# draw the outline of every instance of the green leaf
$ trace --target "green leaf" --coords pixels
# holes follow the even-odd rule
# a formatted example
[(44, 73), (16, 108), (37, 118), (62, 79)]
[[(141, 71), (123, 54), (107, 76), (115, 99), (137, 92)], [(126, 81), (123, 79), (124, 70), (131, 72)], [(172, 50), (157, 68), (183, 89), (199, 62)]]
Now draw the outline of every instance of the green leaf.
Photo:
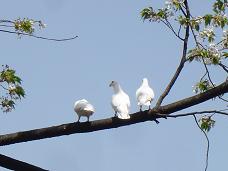
[(208, 14), (204, 16), (205, 26), (207, 26), (211, 24), (211, 21), (213, 17), (213, 15), (209, 14)]
[(223, 52), (223, 56), (226, 58), (228, 58), (228, 52)]
[(213, 126), (214, 128), (215, 122), (215, 120), (213, 120), (212, 121), (211, 116), (204, 116), (199, 120), (201, 129), (207, 132), (209, 132), (210, 131)]
[(212, 88), (213, 88), (213, 87), (210, 82), (206, 79), (204, 80), (202, 80), (199, 82), (194, 86), (194, 90), (192, 90), (196, 93), (200, 92), (201, 93), (206, 91)]
[(19, 97), (20, 99), (22, 95), (23, 98), (25, 96), (25, 92), (23, 88), (20, 86), (16, 86), (15, 91), (15, 92)]
[(182, 25), (187, 25), (188, 21), (187, 18), (183, 17), (181, 14), (178, 18), (179, 23)]
[(226, 0), (224, 0), (224, 2), (220, 0), (216, 0), (216, 1), (213, 5), (213, 11), (217, 14), (222, 13), (220, 12), (225, 12), (225, 3), (227, 3)]
[(14, 110), (15, 102), (14, 101), (6, 98), (4, 98), (1, 102), (2, 110), (5, 112), (10, 112), (13, 108)]
[(34, 21), (31, 19), (25, 19), (21, 20), (20, 18), (16, 20), (15, 19), (14, 26), (15, 30), (20, 32), (24, 32), (30, 34), (32, 34), (34, 32), (34, 28), (33, 27)]
[(196, 23), (195, 28), (198, 32), (200, 29), (200, 28), (199, 24), (197, 24)]
[(8, 68), (7, 69), (2, 71), (0, 74), (0, 79), (7, 82), (8, 83), (17, 83), (21, 84), (21, 79), (17, 76), (15, 74), (15, 70)]
[(150, 7), (143, 9), (140, 13), (140, 14), (144, 21), (145, 20), (150, 18), (153, 11), (153, 8), (151, 7)]
[(224, 22), (226, 21), (222, 19), (220, 22), (221, 22), (221, 28), (225, 28), (224, 27), (226, 23)]

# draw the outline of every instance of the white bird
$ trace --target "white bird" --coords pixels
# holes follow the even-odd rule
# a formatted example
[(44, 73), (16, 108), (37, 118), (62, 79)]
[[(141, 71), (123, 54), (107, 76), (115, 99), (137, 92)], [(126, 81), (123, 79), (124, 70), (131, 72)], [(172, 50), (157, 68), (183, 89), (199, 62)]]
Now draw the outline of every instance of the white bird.
[(74, 111), (77, 113), (78, 117), (78, 121), (77, 121), (78, 123), (82, 115), (83, 116), (87, 117), (87, 122), (89, 122), (89, 118), (95, 111), (94, 107), (86, 100), (85, 99), (81, 99), (81, 100), (76, 101), (74, 105)]
[(129, 119), (130, 117), (129, 113), (130, 105), (130, 101), (129, 97), (122, 89), (118, 83), (119, 82), (113, 81), (112, 81), (109, 86), (112, 87), (113, 87), (114, 93), (112, 96), (112, 100), (111, 102), (112, 108), (113, 108), (115, 112), (115, 116), (116, 116), (121, 119)]
[(151, 103), (154, 99), (154, 92), (151, 87), (150, 87), (148, 83), (148, 79), (147, 78), (143, 78), (141, 86), (137, 89), (136, 94), (136, 98), (138, 102), (138, 104), (140, 107), (140, 111), (142, 111), (142, 106), (149, 106), (149, 110), (150, 108)]

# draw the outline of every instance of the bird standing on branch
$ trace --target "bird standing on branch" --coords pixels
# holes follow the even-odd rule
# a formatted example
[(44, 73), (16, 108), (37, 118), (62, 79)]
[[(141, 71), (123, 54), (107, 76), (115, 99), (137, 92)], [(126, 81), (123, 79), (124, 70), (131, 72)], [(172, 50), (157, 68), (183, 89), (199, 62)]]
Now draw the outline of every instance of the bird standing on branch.
[(130, 101), (129, 97), (122, 89), (118, 82), (114, 81), (112, 81), (109, 86), (112, 87), (113, 87), (114, 93), (112, 96), (112, 100), (111, 102), (112, 108), (113, 108), (115, 112), (115, 116), (116, 116), (121, 119), (129, 119), (130, 117), (129, 113), (130, 109)]
[(147, 78), (143, 78), (141, 86), (137, 89), (136, 94), (136, 98), (138, 102), (138, 106), (140, 107), (140, 111), (142, 111), (142, 106), (149, 106), (149, 110), (150, 108), (151, 102), (153, 101), (154, 97), (154, 92), (151, 87), (150, 87), (148, 83), (148, 79)]
[(87, 122), (89, 122), (89, 118), (95, 111), (95, 110), (92, 104), (90, 104), (87, 100), (83, 99), (81, 100), (79, 100), (75, 102), (74, 107), (74, 111), (77, 113), (78, 117), (78, 121), (76, 122), (79, 122), (82, 115), (83, 116), (87, 117)]

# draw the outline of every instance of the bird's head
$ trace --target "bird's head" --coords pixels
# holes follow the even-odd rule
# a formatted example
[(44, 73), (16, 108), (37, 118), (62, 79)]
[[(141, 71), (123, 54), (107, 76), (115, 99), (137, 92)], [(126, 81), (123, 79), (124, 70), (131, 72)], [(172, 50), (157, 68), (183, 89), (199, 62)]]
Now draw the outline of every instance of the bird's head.
[(147, 78), (143, 78), (142, 81), (144, 82), (148, 82), (148, 79)]
[(111, 81), (111, 84), (110, 82), (109, 87), (113, 87), (117, 85), (118, 83), (115, 81)]
[(144, 84), (148, 84), (148, 79), (147, 78), (143, 78), (142, 83)]

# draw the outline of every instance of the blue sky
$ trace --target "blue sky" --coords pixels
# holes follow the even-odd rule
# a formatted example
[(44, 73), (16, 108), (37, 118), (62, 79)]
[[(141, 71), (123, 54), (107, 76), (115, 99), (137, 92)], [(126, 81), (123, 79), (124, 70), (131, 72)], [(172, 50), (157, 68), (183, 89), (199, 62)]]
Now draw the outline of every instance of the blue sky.
[[(27, 17), (42, 21), (47, 24), (47, 28), (41, 31), (37, 31), (38, 35), (54, 38), (63, 38), (78, 35), (76, 40), (64, 42), (54, 42), (25, 37), (18, 39), (16, 35), (0, 33), (1, 39), (1, 64), (7, 64), (14, 68), (23, 80), (23, 85), (26, 91), (26, 98), (17, 104), (15, 112), (0, 115), (1, 134), (52, 126), (76, 121), (77, 117), (73, 110), (73, 105), (76, 100), (86, 98), (95, 106), (96, 112), (90, 119), (94, 120), (111, 117), (114, 113), (110, 105), (112, 89), (108, 86), (111, 80), (117, 80), (129, 95), (131, 99), (131, 111), (135, 113), (138, 109), (135, 98), (135, 92), (141, 83), (142, 77), (147, 77), (155, 92), (155, 102), (171, 78), (179, 62), (182, 46), (180, 41), (175, 38), (170, 31), (160, 24), (143, 22), (139, 14), (142, 9), (149, 6), (161, 7), (162, 2), (144, 0), (131, 2), (127, 1), (108, 1), (100, 0), (96, 1), (68, 0), (30, 1), (26, 0), (18, 1), (9, 0), (1, 3), (1, 18), (6, 19), (14, 19)], [(115, 129), (85, 134), (77, 134), (1, 147), (1, 153), (50, 170), (59, 171), (65, 170), (70, 171), (78, 170), (82, 171), (95, 170), (106, 171), (127, 170), (136, 171), (140, 170), (173, 171), (181, 171), (204, 170), (206, 143), (204, 136), (198, 129), (192, 117), (175, 119), (161, 120), (158, 125), (153, 122), (148, 122)], [(228, 129), (227, 118), (220, 116), (216, 116), (216, 126), (209, 134), (211, 141), (211, 147), (208, 171), (219, 169), (223, 170), (227, 169), (228, 151), (226, 147), (228, 139), (224, 131)], [(205, 72), (198, 63), (187, 64), (180, 77), (164, 103), (169, 103), (193, 95), (192, 87)], [(205, 109), (224, 108), (224, 103), (210, 101), (184, 111), (194, 111)], [(193, 9), (194, 15), (208, 10), (208, 2), (202, 1), (193, 1), (189, 4)], [(219, 68), (209, 67), (213, 74), (213, 78), (218, 85), (225, 77)]]

